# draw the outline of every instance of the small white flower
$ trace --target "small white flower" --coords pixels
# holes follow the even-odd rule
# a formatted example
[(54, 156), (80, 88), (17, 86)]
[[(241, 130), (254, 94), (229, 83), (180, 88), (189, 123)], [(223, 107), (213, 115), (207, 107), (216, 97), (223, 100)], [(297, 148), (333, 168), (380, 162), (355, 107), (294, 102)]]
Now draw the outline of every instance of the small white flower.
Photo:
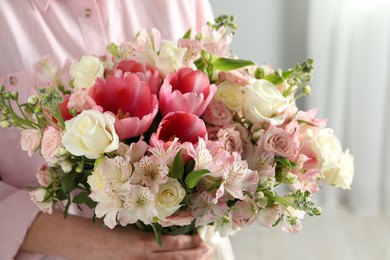
[(73, 84), (76, 89), (81, 88), (88, 88), (94, 84), (97, 77), (103, 77), (104, 67), (101, 61), (97, 57), (91, 56), (82, 56), (79, 62), (72, 65), (70, 69), (70, 75), (75, 79)]

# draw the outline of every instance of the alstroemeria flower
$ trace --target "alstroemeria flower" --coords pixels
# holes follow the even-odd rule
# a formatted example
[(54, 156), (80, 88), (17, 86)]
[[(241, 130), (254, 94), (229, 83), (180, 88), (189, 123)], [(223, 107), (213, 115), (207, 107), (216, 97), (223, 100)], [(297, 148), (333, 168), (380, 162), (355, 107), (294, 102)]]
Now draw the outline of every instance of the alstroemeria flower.
[(158, 70), (154, 67), (148, 64), (144, 64), (137, 62), (133, 60), (122, 60), (117, 66), (115, 72), (114, 70), (114, 74), (119, 72), (120, 71), (124, 72), (123, 73), (123, 74), (127, 72), (134, 73), (143, 81), (149, 82), (148, 83), (152, 94), (158, 94), (160, 82), (160, 75)]
[(183, 112), (171, 112), (164, 117), (160, 123), (156, 132), (157, 133), (153, 133), (150, 139), (151, 146), (156, 146), (159, 141), (169, 144), (177, 138), (180, 143), (189, 142), (193, 144), (197, 143), (199, 137), (207, 140), (207, 132), (206, 127), (204, 123), (200, 118), (195, 115)]
[(189, 68), (182, 68), (175, 73), (169, 74), (165, 79), (159, 93), (160, 107), (161, 112), (164, 116), (170, 112), (183, 111), (181, 112), (192, 113), (200, 117), (212, 99), (217, 89), (217, 88), (213, 83), (211, 86), (207, 76), (204, 72), (197, 70), (193, 70)]
[(157, 96), (151, 93), (150, 85), (145, 81), (144, 81), (136, 74), (125, 73), (122, 78), (109, 75), (105, 81), (99, 78), (94, 86), (90, 89), (89, 94), (96, 103), (99, 110), (111, 112), (115, 117), (115, 129), (120, 139), (124, 139), (139, 136), (148, 130), (158, 111), (158, 103)]

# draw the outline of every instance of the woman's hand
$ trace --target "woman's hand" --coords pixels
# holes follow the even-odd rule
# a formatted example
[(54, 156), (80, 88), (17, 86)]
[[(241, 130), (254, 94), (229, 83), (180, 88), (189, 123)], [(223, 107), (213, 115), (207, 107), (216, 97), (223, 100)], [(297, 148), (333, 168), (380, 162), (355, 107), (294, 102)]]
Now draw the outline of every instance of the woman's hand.
[(93, 223), (90, 219), (69, 215), (65, 220), (61, 211), (54, 211), (51, 215), (40, 213), (30, 228), (21, 247), (24, 250), (44, 254), (58, 255), (68, 257), (72, 259), (156, 259), (160, 260), (171, 259), (210, 259), (213, 253), (213, 248), (208, 247), (201, 239), (198, 235), (162, 236), (162, 247), (159, 246), (153, 233), (146, 233), (138, 230), (132, 227), (117, 227), (112, 230), (104, 227), (99, 223)]

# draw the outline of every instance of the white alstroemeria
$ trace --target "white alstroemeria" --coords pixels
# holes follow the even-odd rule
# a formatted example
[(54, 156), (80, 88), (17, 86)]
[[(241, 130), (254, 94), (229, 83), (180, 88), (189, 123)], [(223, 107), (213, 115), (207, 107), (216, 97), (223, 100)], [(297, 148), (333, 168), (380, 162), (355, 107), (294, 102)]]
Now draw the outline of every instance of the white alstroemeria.
[(167, 41), (162, 45), (158, 55), (155, 59), (155, 64), (158, 69), (163, 76), (176, 71), (181, 68), (184, 67), (185, 61), (185, 57), (187, 50), (187, 48), (185, 48), (179, 47), (176, 41)]
[(123, 190), (121, 194), (123, 202), (123, 208), (120, 209), (118, 215), (118, 220), (121, 225), (125, 226), (128, 224), (132, 224), (139, 220), (146, 224), (150, 224), (153, 222), (153, 218), (157, 217), (158, 213), (157, 212), (155, 200), (155, 195), (149, 188), (138, 185), (125, 184)]
[(140, 159), (139, 162), (134, 163), (134, 172), (129, 181), (133, 184), (140, 184), (149, 187), (155, 193), (157, 192), (160, 184), (164, 183), (168, 180), (168, 176), (169, 170), (168, 166), (162, 163), (152, 156), (151, 157), (145, 156)]

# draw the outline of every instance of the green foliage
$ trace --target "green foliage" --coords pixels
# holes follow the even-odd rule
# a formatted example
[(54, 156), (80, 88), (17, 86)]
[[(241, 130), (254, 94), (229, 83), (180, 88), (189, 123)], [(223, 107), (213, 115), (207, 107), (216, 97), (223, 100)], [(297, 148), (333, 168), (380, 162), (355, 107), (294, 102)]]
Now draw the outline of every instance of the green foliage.
[(193, 188), (197, 185), (200, 180), (205, 174), (210, 173), (210, 171), (206, 169), (200, 169), (202, 170), (193, 171), (188, 174), (185, 180), (185, 184), (186, 184), (188, 188)]
[(182, 157), (182, 153), (180, 150), (176, 155), (173, 162), (172, 166), (170, 169), (169, 173), (169, 177), (174, 178), (180, 180), (183, 178), (184, 170), (184, 163)]

